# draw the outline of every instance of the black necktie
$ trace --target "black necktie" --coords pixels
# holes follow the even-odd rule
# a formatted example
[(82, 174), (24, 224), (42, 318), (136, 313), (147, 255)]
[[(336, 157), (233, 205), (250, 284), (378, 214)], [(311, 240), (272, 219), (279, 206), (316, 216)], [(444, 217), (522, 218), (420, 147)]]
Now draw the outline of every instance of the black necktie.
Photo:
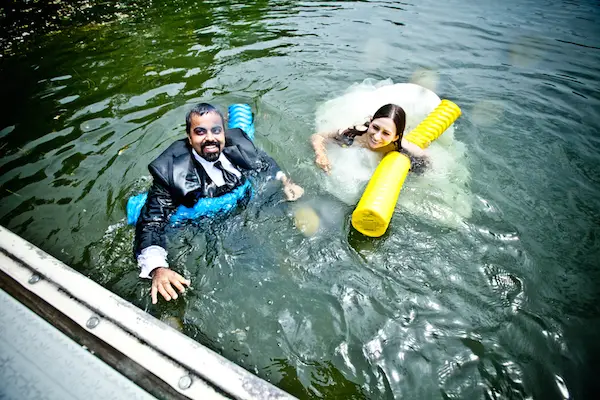
[(239, 179), (236, 175), (224, 168), (224, 167), (221, 162), (222, 161), (216, 161), (213, 165), (217, 168), (222, 172), (225, 183), (225, 185), (231, 188), (235, 187), (239, 183)]

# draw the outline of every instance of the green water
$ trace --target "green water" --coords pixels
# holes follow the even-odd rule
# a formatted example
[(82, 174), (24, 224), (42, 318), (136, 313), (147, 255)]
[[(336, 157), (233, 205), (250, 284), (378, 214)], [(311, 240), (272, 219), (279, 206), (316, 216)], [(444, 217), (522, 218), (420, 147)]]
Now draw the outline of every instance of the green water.
[[(428, 1), (420, 2), (352, 1), (285, 1), (228, 2), (158, 1), (121, 2), (107, 10), (100, 2), (74, 24), (43, 34), (31, 34), (0, 58), (3, 105), (0, 111), (0, 223), (157, 317), (180, 317), (186, 334), (300, 398), (401, 398), (412, 399), (531, 398), (542, 399), (589, 398), (594, 391), (599, 362), (600, 152), (600, 9), (597, 1)], [(132, 254), (133, 229), (124, 225), (126, 198), (148, 187), (147, 164), (171, 142), (184, 136), (184, 114), (191, 104), (207, 100), (224, 109), (229, 103), (248, 102), (256, 112), (257, 141), (306, 189), (306, 201), (320, 211), (325, 225), (314, 236), (306, 237), (295, 228), (291, 208), (269, 192), (228, 218), (170, 232), (170, 262), (193, 281), (193, 289), (176, 303), (150, 305), (148, 281), (139, 280)], [(387, 235), (369, 240), (350, 229), (351, 207), (326, 190), (325, 179), (315, 168), (309, 142), (319, 107), (364, 80), (406, 82), (425, 76), (441, 97), (454, 100), (464, 110), (454, 133), (459, 177), (447, 174), (447, 181), (461, 180), (456, 197), (440, 179), (410, 178)], [(450, 204), (467, 208), (451, 223), (432, 212)]]

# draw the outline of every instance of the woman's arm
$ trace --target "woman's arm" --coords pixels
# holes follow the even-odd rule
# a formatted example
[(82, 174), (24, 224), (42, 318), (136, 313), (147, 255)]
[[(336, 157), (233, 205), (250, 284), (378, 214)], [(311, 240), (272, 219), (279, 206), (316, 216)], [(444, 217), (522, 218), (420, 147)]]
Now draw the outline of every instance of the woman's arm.
[(405, 150), (412, 155), (416, 157), (428, 157), (428, 153), (426, 150), (422, 149), (417, 145), (409, 141), (404, 138), (402, 138), (401, 143), (401, 147)]
[(429, 167), (430, 163), (429, 153), (426, 149), (422, 149), (414, 143), (408, 141), (403, 138), (401, 144), (402, 150), (408, 154), (411, 161), (411, 166), (410, 170), (412, 173), (421, 174)]
[(335, 137), (339, 133), (336, 131), (332, 131), (330, 132), (326, 132), (316, 133), (311, 136), (311, 142), (313, 149), (315, 152), (315, 160), (316, 164), (326, 172), (330, 172), (331, 165), (327, 156), (326, 149), (325, 145), (327, 141)]

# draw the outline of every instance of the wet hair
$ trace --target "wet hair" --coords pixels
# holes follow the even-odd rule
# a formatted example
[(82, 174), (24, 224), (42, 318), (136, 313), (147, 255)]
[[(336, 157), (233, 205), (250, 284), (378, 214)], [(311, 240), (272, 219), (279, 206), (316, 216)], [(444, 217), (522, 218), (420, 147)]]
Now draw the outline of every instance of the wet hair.
[[(405, 112), (401, 107), (394, 104), (386, 104), (378, 109), (373, 116), (372, 120), (380, 118), (391, 118), (394, 122), (396, 129), (396, 133), (398, 136), (398, 140), (394, 141), (397, 150), (401, 149), (401, 143), (406, 123), (406, 116)], [(363, 135), (367, 130), (361, 131), (353, 127), (342, 132), (342, 142), (348, 145), (352, 144), (355, 137)], [(369, 123), (364, 124), (368, 127)]]
[(221, 118), (224, 126), (225, 124), (225, 120), (223, 114), (216, 108), (210, 104), (206, 103), (199, 103), (189, 110), (186, 116), (186, 132), (189, 136), (191, 127), (191, 122), (193, 115), (203, 116), (204, 115), (211, 112), (217, 113)]

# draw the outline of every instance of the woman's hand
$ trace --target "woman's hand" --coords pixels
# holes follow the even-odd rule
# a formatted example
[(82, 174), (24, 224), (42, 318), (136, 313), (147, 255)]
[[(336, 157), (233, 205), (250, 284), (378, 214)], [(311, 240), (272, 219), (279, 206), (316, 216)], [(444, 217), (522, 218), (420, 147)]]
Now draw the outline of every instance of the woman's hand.
[(330, 173), (331, 169), (331, 164), (326, 154), (317, 154), (315, 161), (317, 165), (327, 173)]
[(181, 293), (185, 293), (185, 289), (183, 285), (189, 286), (191, 282), (176, 272), (168, 268), (158, 267), (152, 271), (152, 283), (151, 292), (152, 304), (157, 304), (157, 294), (160, 293), (166, 301), (170, 301), (172, 299), (177, 299), (178, 296), (172, 285)]

